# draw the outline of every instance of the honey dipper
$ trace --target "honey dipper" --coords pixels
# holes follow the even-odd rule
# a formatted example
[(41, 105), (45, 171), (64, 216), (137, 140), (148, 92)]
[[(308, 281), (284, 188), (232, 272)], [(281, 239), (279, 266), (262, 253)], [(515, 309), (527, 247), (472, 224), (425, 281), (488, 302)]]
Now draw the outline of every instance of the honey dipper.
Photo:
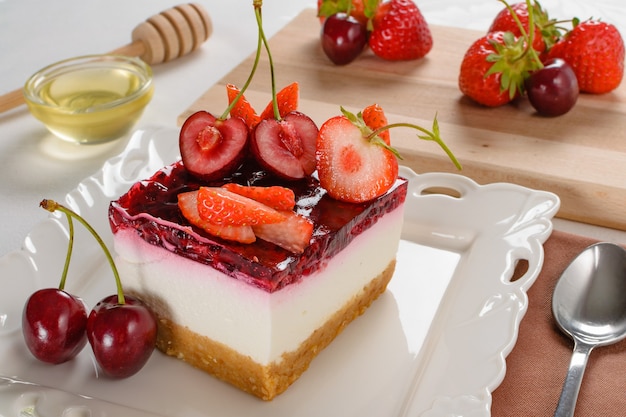
[[(131, 36), (132, 42), (108, 53), (110, 54), (140, 57), (145, 62), (152, 65), (168, 61), (185, 55), (200, 47), (209, 37), (212, 32), (212, 23), (208, 14), (200, 4), (190, 3), (175, 6), (149, 18), (134, 28)], [(7, 111), (24, 103), (22, 89), (18, 89), (0, 96), (0, 113)]]

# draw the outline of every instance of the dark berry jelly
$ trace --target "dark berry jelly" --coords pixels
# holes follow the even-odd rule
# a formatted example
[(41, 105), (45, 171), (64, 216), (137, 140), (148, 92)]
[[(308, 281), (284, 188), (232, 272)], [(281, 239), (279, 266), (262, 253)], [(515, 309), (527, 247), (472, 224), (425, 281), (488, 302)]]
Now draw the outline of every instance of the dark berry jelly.
[[(135, 183), (126, 194), (110, 204), (109, 217), (111, 228), (114, 233), (123, 228), (133, 228), (142, 239), (152, 244), (166, 248), (182, 256), (211, 266), (235, 278), (245, 280), (269, 292), (279, 289), (323, 267), (329, 259), (348, 245), (353, 238), (375, 223), (377, 219), (399, 206), (406, 198), (407, 180), (399, 179), (391, 190), (377, 199), (367, 203), (355, 204), (337, 201), (328, 196), (314, 177), (292, 182), (281, 181), (255, 166), (242, 169), (223, 181), (208, 183), (199, 181), (189, 173), (180, 161), (160, 170), (149, 179)], [(303, 254), (296, 255), (258, 238), (254, 244), (241, 244), (219, 239), (191, 226), (178, 209), (177, 196), (180, 192), (191, 191), (205, 185), (220, 185), (226, 182), (236, 182), (241, 184), (262, 186), (282, 185), (293, 189), (296, 197), (296, 211), (311, 219), (315, 225), (311, 243)]]

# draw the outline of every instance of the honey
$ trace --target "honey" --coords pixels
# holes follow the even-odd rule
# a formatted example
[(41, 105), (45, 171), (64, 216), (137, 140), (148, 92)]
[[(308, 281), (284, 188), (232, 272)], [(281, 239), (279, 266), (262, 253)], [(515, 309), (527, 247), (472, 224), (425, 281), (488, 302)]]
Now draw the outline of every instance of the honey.
[(64, 61), (42, 70), (28, 81), (25, 87), (25, 93), (31, 113), (45, 125), (56, 136), (69, 141), (81, 143), (101, 143), (121, 137), (136, 123), (153, 94), (150, 68), (140, 60), (132, 58), (107, 56), (93, 56)]

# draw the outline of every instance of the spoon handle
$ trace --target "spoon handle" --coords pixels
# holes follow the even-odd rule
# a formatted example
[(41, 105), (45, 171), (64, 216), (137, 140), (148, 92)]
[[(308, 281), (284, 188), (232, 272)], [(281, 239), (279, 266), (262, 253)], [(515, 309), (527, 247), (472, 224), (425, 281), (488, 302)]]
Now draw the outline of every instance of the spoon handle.
[(584, 373), (589, 355), (594, 346), (583, 343), (579, 341), (575, 341), (574, 348), (569, 367), (563, 386), (557, 407), (555, 412), (554, 417), (573, 417), (576, 404)]

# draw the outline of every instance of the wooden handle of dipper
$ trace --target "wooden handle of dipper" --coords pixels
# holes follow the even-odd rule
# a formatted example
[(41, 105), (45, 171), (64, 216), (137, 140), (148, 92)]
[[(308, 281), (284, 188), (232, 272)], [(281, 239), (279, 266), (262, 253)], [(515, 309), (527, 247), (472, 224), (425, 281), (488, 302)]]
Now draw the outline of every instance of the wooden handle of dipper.
[(191, 3), (176, 6), (151, 17), (136, 27), (132, 33), (132, 43), (109, 53), (114, 54), (132, 56), (138, 56), (148, 64), (157, 64), (181, 57), (193, 51), (199, 47), (208, 39), (212, 32), (212, 23), (208, 14), (200, 4)]
[[(175, 6), (151, 17), (137, 26), (133, 31), (131, 37), (131, 43), (108, 53), (114, 55), (137, 56), (150, 65), (157, 64), (175, 59), (186, 55), (200, 47), (209, 37), (212, 33), (212, 22), (207, 12), (200, 4), (190, 3)], [(24, 99), (21, 88), (0, 96), (0, 113), (7, 111), (24, 103)]]

